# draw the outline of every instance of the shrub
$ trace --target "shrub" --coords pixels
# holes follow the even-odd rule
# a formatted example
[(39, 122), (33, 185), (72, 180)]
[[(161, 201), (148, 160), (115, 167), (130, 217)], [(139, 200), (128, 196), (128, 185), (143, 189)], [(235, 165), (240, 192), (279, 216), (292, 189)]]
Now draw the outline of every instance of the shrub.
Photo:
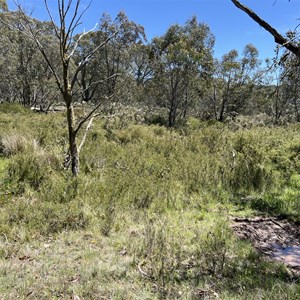
[(30, 109), (25, 107), (20, 104), (16, 103), (4, 102), (6, 103), (0, 103), (0, 112), (12, 114), (22, 114), (31, 113)]
[[(84, 204), (77, 200), (69, 202), (68, 204), (54, 203), (44, 202), (40, 200), (29, 202), (22, 198), (20, 198), (16, 201), (7, 203), (7, 206), (4, 212), (0, 216), (1, 225), (0, 226), (1, 231), (3, 231), (12, 239), (22, 239), (30, 238), (33, 236), (50, 236), (65, 230), (79, 230), (87, 227), (89, 223), (89, 218), (85, 213), (84, 208)], [(23, 236), (19, 235), (22, 230)]]
[(237, 245), (231, 230), (228, 227), (227, 223), (218, 216), (218, 219), (209, 219), (207, 215), (200, 216), (198, 212), (189, 211), (180, 214), (180, 217), (175, 213), (168, 215), (167, 214), (147, 217), (144, 229), (142, 233), (136, 234), (136, 238), (132, 238), (129, 249), (135, 252), (135, 256), (137, 260), (137, 267), (141, 274), (153, 283), (154, 282), (160, 296), (164, 299), (175, 299), (177, 294), (176, 291), (176, 284), (189, 285), (191, 288), (200, 286), (210, 278), (218, 278), (220, 283), (224, 278), (232, 276), (233, 269), (235, 261), (233, 254)]
[(156, 114), (148, 116), (147, 116), (146, 120), (147, 124), (152, 125), (168, 126), (168, 122), (166, 118), (166, 117), (161, 114)]
[(229, 183), (230, 187), (235, 191), (242, 191), (243, 193), (251, 191), (258, 191), (262, 190), (270, 184), (272, 180), (272, 172), (267, 166), (268, 161), (266, 156), (260, 146), (260, 141), (254, 136), (249, 135), (246, 133), (239, 133), (234, 140), (232, 154), (232, 165), (231, 167), (232, 171), (230, 176)]
[(53, 161), (57, 164), (56, 158), (49, 159), (50, 155), (49, 157), (44, 151), (38, 150), (29, 149), (21, 153), (16, 154), (11, 160), (8, 166), (7, 171), (7, 176), (6, 181), (16, 186), (17, 190), (21, 193), (23, 193), (27, 185), (37, 191), (48, 176), (50, 171), (50, 163), (53, 163)]
[(79, 178), (75, 178), (71, 177), (66, 174), (59, 172), (52, 172), (51, 175), (47, 177), (47, 180), (44, 180), (40, 188), (40, 197), (43, 201), (53, 203), (67, 203), (75, 199), (77, 195), (79, 187)]

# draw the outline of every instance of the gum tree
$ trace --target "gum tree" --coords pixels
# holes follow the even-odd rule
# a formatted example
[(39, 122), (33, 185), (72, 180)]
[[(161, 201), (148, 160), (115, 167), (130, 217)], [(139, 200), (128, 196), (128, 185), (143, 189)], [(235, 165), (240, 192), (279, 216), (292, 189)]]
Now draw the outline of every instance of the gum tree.
[[(286, 51), (280, 60), (280, 64), (286, 69), (281, 76), (281, 80), (280, 85), (285, 89), (285, 93), (284, 97), (287, 100), (290, 98), (296, 119), (298, 122), (300, 119), (299, 106), (298, 99), (299, 73), (300, 47), (299, 40), (296, 35), (296, 32), (289, 31), (285, 36), (279, 33), (276, 29), (263, 19), (259, 16), (252, 10), (237, 0), (230, 0), (236, 7), (244, 12), (252, 19), (258, 24), (271, 34), (274, 38), (275, 43), (282, 47), (284, 47)], [(275, 100), (276, 106), (275, 115), (277, 120), (281, 114), (278, 109), (279, 89), (278, 83), (275, 92)], [(293, 57), (290, 57), (289, 54), (292, 54)], [(287, 101), (285, 101), (284, 100), (285, 106)]]
[[(110, 96), (115, 94), (115, 99), (120, 100), (126, 98), (126, 90), (132, 91), (130, 73), (130, 63), (132, 59), (135, 46), (143, 45), (146, 39), (143, 27), (129, 20), (124, 12), (120, 12), (114, 20), (107, 14), (104, 14), (99, 23), (99, 29), (86, 36), (80, 41), (76, 56), (76, 60), (81, 61), (83, 56), (90, 52), (95, 46), (111, 37), (109, 41), (95, 54), (91, 63), (83, 67), (79, 75), (79, 84), (83, 92), (82, 97), (84, 101), (91, 101), (97, 103), (101, 95)], [(92, 81), (95, 84), (91, 85)]]
[(184, 26), (176, 25), (171, 26), (163, 36), (154, 39), (152, 47), (155, 59), (154, 66), (154, 78), (153, 82), (155, 86), (155, 90), (159, 91), (160, 95), (158, 96), (168, 110), (168, 123), (169, 127), (174, 127), (179, 117), (185, 117), (188, 109), (191, 105), (191, 101), (197, 96), (194, 94), (196, 90), (197, 81), (211, 72), (213, 65), (213, 60), (212, 55), (214, 43), (214, 37), (206, 24), (198, 23), (196, 16), (187, 21)]
[(220, 59), (215, 61), (215, 66), (213, 83), (211, 87), (211, 96), (213, 107), (213, 113), (217, 121), (224, 121), (227, 114), (235, 115), (239, 114), (246, 104), (249, 99), (253, 96), (253, 90), (259, 78), (259, 74), (258, 69), (259, 65), (258, 54), (258, 50), (253, 45), (249, 44), (245, 46), (242, 57), (240, 59), (237, 50), (232, 50)]
[[(45, 110), (57, 96), (53, 97), (57, 90), (56, 86), (52, 84), (53, 80), (50, 74), (47, 66), (35, 43), (22, 32), (23, 27), (20, 21), (20, 11), (8, 11), (7, 8), (2, 9), (4, 1), (0, 7), (0, 72), (1, 76), (0, 81), (0, 100), (9, 102), (16, 101), (27, 107), (39, 107)], [(51, 56), (55, 52), (55, 48), (52, 42), (52, 30), (49, 30), (49, 23), (31, 19), (35, 26), (40, 28), (40, 33), (45, 41), (48, 41), (47, 51)]]
[(7, 12), (8, 10), (8, 8), (6, 0), (0, 0), (0, 11)]

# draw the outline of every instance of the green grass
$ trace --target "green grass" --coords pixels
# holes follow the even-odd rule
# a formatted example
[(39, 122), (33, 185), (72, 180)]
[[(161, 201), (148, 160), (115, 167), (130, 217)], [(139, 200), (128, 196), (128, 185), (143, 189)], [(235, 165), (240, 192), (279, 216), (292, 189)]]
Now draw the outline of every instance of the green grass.
[[(202, 122), (191, 120), (183, 128), (170, 132), (165, 127), (154, 125), (138, 125), (123, 120), (120, 124), (114, 120), (96, 120), (80, 156), (81, 175), (74, 180), (62, 166), (66, 149), (66, 130), (63, 114), (40, 115), (14, 108), (12, 113), (8, 108), (0, 114), (0, 128), (6, 128), (0, 134), (0, 162), (0, 296), (4, 299), (71, 299), (77, 296), (81, 299), (201, 299), (201, 292), (208, 299), (299, 299), (300, 285), (283, 266), (263, 259), (248, 243), (239, 241), (232, 232), (229, 225), (229, 215), (279, 214), (300, 221), (299, 188), (300, 184), (299, 169), (300, 129), (298, 125), (269, 128), (260, 127), (240, 130), (232, 129), (223, 124)], [(22, 136), (22, 147), (19, 140), (8, 138)], [(8, 152), (7, 148), (16, 150)]]

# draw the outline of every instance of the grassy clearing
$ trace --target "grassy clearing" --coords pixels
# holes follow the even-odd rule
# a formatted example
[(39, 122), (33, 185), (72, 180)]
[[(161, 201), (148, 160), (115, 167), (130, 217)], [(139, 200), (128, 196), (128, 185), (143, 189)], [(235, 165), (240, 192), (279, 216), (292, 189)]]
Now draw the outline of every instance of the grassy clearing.
[(139, 125), (121, 120), (96, 120), (81, 155), (81, 173), (77, 179), (72, 179), (63, 167), (63, 161), (66, 150), (64, 120), (60, 114), (40, 115), (14, 108), (13, 114), (8, 110), (0, 114), (0, 126), (5, 129), (0, 134), (0, 183), (0, 296), (5, 299), (69, 299), (76, 296), (82, 299), (200, 299), (204, 298), (239, 299), (299, 299), (300, 285), (283, 266), (266, 261), (246, 243), (237, 240), (228, 226), (229, 215), (268, 214), (280, 214), (296, 220), (300, 220), (299, 197), (300, 179), (299, 175), (300, 131), (298, 125), (272, 128), (256, 127), (249, 129), (239, 129), (220, 124), (202, 123), (192, 119), (184, 126), (172, 133), (163, 127), (154, 125)]

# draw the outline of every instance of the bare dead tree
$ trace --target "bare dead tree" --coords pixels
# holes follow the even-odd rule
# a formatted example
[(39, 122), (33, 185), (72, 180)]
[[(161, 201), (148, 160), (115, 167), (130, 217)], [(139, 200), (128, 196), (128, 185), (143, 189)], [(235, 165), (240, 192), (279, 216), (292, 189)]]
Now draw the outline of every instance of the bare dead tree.
[[(57, 86), (61, 94), (66, 107), (66, 114), (68, 130), (69, 160), (71, 166), (72, 174), (77, 177), (79, 170), (79, 153), (82, 146), (78, 147), (77, 137), (80, 130), (88, 121), (93, 119), (94, 114), (103, 102), (101, 101), (89, 112), (81, 120), (77, 122), (74, 113), (74, 92), (79, 73), (89, 62), (95, 53), (107, 43), (111, 39), (114, 34), (98, 45), (82, 58), (82, 59), (75, 67), (72, 59), (81, 39), (93, 30), (80, 34), (74, 42), (74, 34), (76, 30), (81, 23), (82, 18), (89, 6), (82, 11), (80, 11), (81, 0), (57, 0), (57, 4), (59, 16), (58, 24), (55, 22), (48, 4), (48, 0), (44, 0), (44, 4), (48, 13), (59, 47), (60, 66), (56, 67), (51, 61), (46, 48), (41, 41), (40, 34), (29, 17), (25, 13), (20, 4), (16, 4), (22, 16), (22, 32), (34, 41), (47, 64), (55, 80)], [(91, 123), (89, 123), (86, 130), (90, 129)], [(84, 135), (84, 142), (86, 135)]]
[(294, 54), (300, 59), (300, 46), (291, 39), (287, 38), (280, 34), (277, 30), (264, 20), (260, 17), (253, 11), (249, 8), (237, 0), (231, 0), (234, 5), (238, 8), (243, 11), (258, 24), (271, 34), (273, 36), (276, 43), (284, 47), (288, 50)]

